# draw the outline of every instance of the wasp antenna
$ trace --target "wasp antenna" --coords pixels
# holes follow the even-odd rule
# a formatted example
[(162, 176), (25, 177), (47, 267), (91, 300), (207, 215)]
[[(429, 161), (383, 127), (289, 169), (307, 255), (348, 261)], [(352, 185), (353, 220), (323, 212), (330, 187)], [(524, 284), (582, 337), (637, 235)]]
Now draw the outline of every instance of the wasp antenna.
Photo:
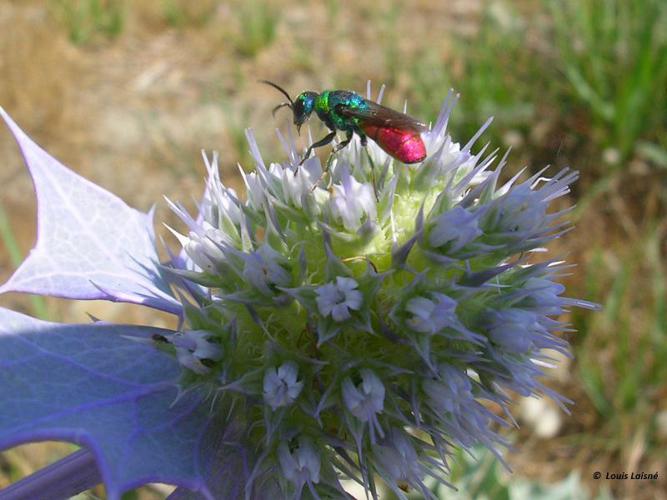
[(289, 94), (282, 88), (276, 84), (270, 81), (266, 80), (257, 80), (261, 83), (263, 83), (273, 87), (279, 91), (286, 96), (290, 104), (293, 105), (293, 101)]
[(288, 108), (292, 109), (292, 105), (290, 103), (284, 102), (274, 107), (272, 111), (272, 116), (276, 117), (275, 116), (275, 113), (280, 109), (284, 107), (288, 107)]

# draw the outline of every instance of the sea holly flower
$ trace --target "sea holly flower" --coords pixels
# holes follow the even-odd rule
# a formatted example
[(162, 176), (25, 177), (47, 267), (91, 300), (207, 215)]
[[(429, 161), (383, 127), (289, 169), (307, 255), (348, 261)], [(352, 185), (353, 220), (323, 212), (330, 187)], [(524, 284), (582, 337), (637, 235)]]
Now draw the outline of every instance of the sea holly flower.
[(219, 361), (222, 357), (222, 350), (220, 346), (211, 341), (212, 337), (211, 332), (199, 330), (201, 331), (186, 331), (182, 333), (177, 333), (169, 336), (165, 336), (166, 341), (175, 347), (176, 355), (178, 362), (183, 366), (200, 375), (208, 373), (210, 369), (204, 364)]
[(461, 206), (456, 206), (449, 210), (444, 212), (438, 216), (434, 222), (433, 227), (429, 236), (429, 242), (432, 246), (437, 247), (449, 246), (448, 251), (455, 252), (474, 240), (484, 232), (479, 228), (478, 217), (476, 214), (470, 212)]
[(379, 438), (385, 435), (377, 416), (383, 412), (385, 396), (385, 387), (379, 378), (372, 370), (362, 369), (359, 374), (359, 379), (356, 383), (349, 376), (344, 379), (342, 385), (342, 398), (347, 410), (352, 418), (348, 418), (346, 423), (354, 438), (359, 455), (363, 457), (363, 442), (366, 425), (368, 429), (370, 442), (374, 446)]
[(282, 472), (287, 480), (294, 486), (293, 496), (299, 499), (306, 484), (315, 497), (318, 496), (314, 486), (320, 481), (321, 458), (318, 455), (316, 449), (310, 440), (303, 437), (299, 439), (298, 445), (291, 450), (287, 442), (281, 443), (279, 450), (279, 460)]
[[(429, 446), (408, 432), (394, 428), (383, 440), (374, 447), (372, 451), (376, 469), (391, 490), (398, 496), (402, 498), (406, 497), (405, 493), (401, 486), (409, 485), (420, 493), (425, 498), (435, 498), (432, 491), (424, 482), (427, 477), (432, 476), (432, 467), (424, 454), (419, 454), (415, 447)], [(447, 484), (445, 480), (439, 478), (443, 484)]]
[(406, 310), (413, 315), (407, 321), (408, 326), (417, 332), (434, 334), (449, 326), (454, 326), (458, 324), (458, 318), (455, 312), (458, 303), (453, 299), (442, 293), (435, 293), (432, 298), (428, 298), (421, 296), (410, 299), (406, 305)]
[(276, 369), (269, 369), (265, 374), (263, 382), (263, 392), (265, 402), (273, 409), (293, 403), (301, 392), (303, 385), (303, 381), (297, 381), (298, 367), (294, 362), (286, 362)]
[(376, 207), (375, 196), (371, 185), (357, 181), (350, 173), (347, 168), (341, 167), (341, 183), (333, 186), (334, 192), (330, 204), (332, 214), (334, 218), (340, 220), (347, 231), (354, 231), (360, 228), (364, 220), (374, 220), (376, 216)]
[(529, 311), (513, 308), (497, 311), (489, 311), (489, 338), (491, 342), (505, 349), (510, 352), (522, 353), (527, 351), (533, 346), (533, 337), (547, 332), (538, 322), (538, 317), (536, 313)]
[(264, 295), (271, 295), (276, 287), (289, 285), (291, 281), (291, 276), (286, 267), (286, 260), (277, 252), (268, 245), (264, 244), (256, 251), (240, 254), (244, 261), (243, 272), (243, 278), (245, 279)]
[(225, 259), (225, 255), (219, 246), (227, 239), (225, 233), (213, 227), (210, 223), (203, 221), (198, 229), (190, 232), (187, 239), (175, 233), (180, 240), (183, 241), (185, 251), (195, 265), (212, 274), (217, 273), (224, 263)]
[[(184, 226), (171, 229), (182, 249), (160, 263), (152, 223), (152, 211), (145, 215), (67, 169), (28, 138), (3, 111), (33, 177), (38, 201), (39, 230), (35, 249), (0, 290), (136, 303), (176, 315), (176, 330), (95, 322), (77, 325), (54, 324), (0, 308), (0, 449), (45, 439), (73, 441), (83, 446), (95, 460), (100, 474), (90, 474), (91, 461), (81, 454), (48, 470), (49, 489), (65, 497), (101, 479), (111, 500), (147, 481), (178, 485), (174, 498), (234, 499), (345, 497), (343, 479), (353, 479), (377, 499), (379, 478), (402, 499), (406, 488), (433, 498), (425, 483), (429, 476), (446, 484), (452, 447), (488, 446), (501, 460), (504, 440), (495, 429), (506, 422), (483, 404), (489, 400), (511, 419), (506, 388), (523, 395), (546, 394), (563, 404), (568, 401), (541, 383), (550, 348), (568, 354), (568, 345), (556, 333), (565, 327), (557, 317), (571, 307), (594, 308), (589, 302), (563, 297), (564, 287), (556, 282), (566, 265), (557, 261), (533, 261), (530, 255), (569, 228), (549, 203), (567, 194), (576, 174), (566, 170), (548, 179), (543, 171), (521, 183), (518, 176), (501, 185), (499, 172), (506, 161), (471, 149), (479, 134), (460, 146), (445, 131), (455, 99), (450, 95), (436, 123), (422, 136), (429, 155), (420, 165), (402, 165), (370, 141), (365, 152), (357, 138), (322, 165), (316, 156), (302, 162), (292, 134), (279, 135), (288, 159), (267, 164), (251, 132), (247, 134), (255, 170), (242, 174), (248, 193), (238, 195), (221, 181), (216, 157), (204, 156), (208, 177), (197, 213), (191, 215), (177, 202), (167, 201)], [(18, 495), (45, 483), (28, 477), (13, 490)]]
[(359, 384), (355, 384), (349, 377), (344, 380), (342, 388), (343, 396), (343, 400), (349, 411), (357, 418), (362, 421), (368, 421), (374, 418), (376, 414), (381, 412), (383, 408), (385, 393), (385, 389), (379, 378), (371, 370), (363, 369), (360, 374), (361, 379)]
[(358, 289), (358, 284), (354, 279), (340, 276), (338, 276), (335, 282), (328, 283), (315, 289), (317, 306), (321, 315), (325, 317), (330, 316), (336, 322), (343, 322), (351, 317), (350, 311), (355, 311), (360, 309), (364, 298)]

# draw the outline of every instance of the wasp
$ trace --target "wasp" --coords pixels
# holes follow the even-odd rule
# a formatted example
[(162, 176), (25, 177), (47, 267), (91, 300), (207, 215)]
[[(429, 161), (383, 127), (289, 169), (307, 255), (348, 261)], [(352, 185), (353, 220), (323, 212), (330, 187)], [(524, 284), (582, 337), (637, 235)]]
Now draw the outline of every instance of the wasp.
[(337, 131), (344, 131), (347, 137), (334, 149), (334, 153), (347, 146), (355, 134), (359, 136), (362, 146), (366, 147), (368, 138), (374, 141), (390, 156), (406, 164), (422, 162), (426, 156), (426, 148), (420, 134), (428, 131), (428, 127), (423, 123), (407, 115), (364, 98), (355, 92), (342, 90), (326, 90), (320, 93), (309, 91), (301, 92), (294, 100), (281, 86), (266, 80), (260, 81), (273, 87), (283, 94), (289, 100), (276, 106), (273, 110), (274, 115), (277, 110), (286, 107), (292, 111), (294, 124), (298, 131), (314, 111), (330, 131), (328, 135), (312, 144), (308, 149), (301, 162), (302, 163), (308, 158), (313, 150), (331, 143), (336, 136)]

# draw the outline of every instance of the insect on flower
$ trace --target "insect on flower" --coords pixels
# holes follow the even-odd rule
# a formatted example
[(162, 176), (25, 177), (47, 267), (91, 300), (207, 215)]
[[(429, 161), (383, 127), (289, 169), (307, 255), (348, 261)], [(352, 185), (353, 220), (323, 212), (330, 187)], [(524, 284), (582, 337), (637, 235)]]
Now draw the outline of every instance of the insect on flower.
[(366, 99), (351, 91), (335, 90), (326, 90), (319, 94), (312, 91), (304, 91), (293, 100), (285, 90), (273, 82), (262, 80), (260, 81), (275, 88), (286, 96), (289, 102), (283, 102), (273, 109), (274, 116), (277, 110), (285, 106), (292, 110), (294, 121), (298, 131), (314, 110), (318, 117), (331, 131), (328, 135), (311, 145), (302, 159), (301, 164), (309, 157), (313, 149), (324, 146), (332, 142), (338, 130), (346, 132), (346, 139), (335, 148), (334, 153), (346, 147), (356, 133), (360, 138), (362, 146), (366, 146), (368, 137), (376, 142), (387, 154), (404, 163), (409, 164), (421, 162), (426, 158), (426, 148), (420, 134), (428, 131), (428, 127), (423, 123), (409, 116)]

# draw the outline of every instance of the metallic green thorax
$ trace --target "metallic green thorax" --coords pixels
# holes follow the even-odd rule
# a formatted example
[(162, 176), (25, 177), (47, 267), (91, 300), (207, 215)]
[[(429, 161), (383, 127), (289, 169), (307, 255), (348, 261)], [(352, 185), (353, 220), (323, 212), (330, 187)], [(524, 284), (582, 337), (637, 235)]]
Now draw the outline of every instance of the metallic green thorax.
[(328, 135), (310, 145), (303, 158), (302, 163), (309, 157), (313, 149), (329, 144), (335, 139), (337, 130), (346, 132), (346, 139), (337, 145), (336, 150), (340, 150), (349, 144), (355, 133), (360, 137), (362, 146), (366, 145), (367, 138), (363, 130), (362, 119), (349, 115), (351, 111), (368, 109), (370, 103), (354, 92), (337, 90), (331, 91), (325, 91), (320, 94), (310, 91), (301, 92), (293, 101), (287, 92), (272, 82), (264, 81), (283, 93), (288, 99), (290, 103), (282, 103), (274, 108), (274, 112), (278, 109), (285, 106), (290, 108), (293, 113), (294, 123), (298, 131), (314, 110), (318, 117), (331, 131)]
[(336, 110), (337, 106), (341, 105), (349, 109), (365, 109), (369, 106), (364, 99), (359, 95), (353, 92), (347, 91), (329, 91), (327, 90), (318, 95), (314, 100), (314, 110), (317, 114), (320, 120), (322, 120), (329, 129), (354, 132), (360, 132), (358, 118), (353, 118), (340, 115)]

